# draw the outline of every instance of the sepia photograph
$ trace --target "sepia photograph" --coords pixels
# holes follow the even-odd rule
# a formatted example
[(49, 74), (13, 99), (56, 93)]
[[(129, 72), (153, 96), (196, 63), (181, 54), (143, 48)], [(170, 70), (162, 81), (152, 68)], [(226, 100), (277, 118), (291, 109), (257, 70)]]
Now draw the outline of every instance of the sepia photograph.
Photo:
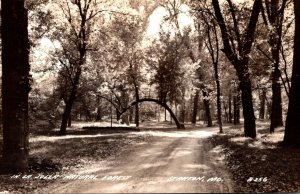
[(0, 194), (21, 193), (143, 193), (300, 193), (300, 0), (1, 0), (0, 65)]

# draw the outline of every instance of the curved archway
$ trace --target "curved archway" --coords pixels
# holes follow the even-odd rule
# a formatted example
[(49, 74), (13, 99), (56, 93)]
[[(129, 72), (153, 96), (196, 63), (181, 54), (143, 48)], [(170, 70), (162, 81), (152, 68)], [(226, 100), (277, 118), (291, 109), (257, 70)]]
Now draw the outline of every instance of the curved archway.
[(120, 116), (123, 114), (133, 106), (139, 103), (146, 102), (153, 102), (157, 104), (158, 104), (163, 107), (169, 112), (175, 123), (178, 129), (183, 129), (185, 128), (184, 124), (180, 123), (175, 115), (169, 106), (165, 103), (163, 103), (159, 100), (151, 98), (144, 98), (140, 99), (137, 101), (135, 101), (131, 103), (130, 103), (128, 107), (124, 109), (123, 110), (120, 114)]

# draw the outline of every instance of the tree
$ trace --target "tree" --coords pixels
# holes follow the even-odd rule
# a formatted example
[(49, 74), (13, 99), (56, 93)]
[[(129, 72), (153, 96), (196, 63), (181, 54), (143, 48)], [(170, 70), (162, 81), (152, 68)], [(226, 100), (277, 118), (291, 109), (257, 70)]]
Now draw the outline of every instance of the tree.
[[(143, 53), (141, 47), (142, 35), (144, 30), (143, 27), (143, 19), (136, 16), (134, 18), (133, 16), (127, 17), (123, 16), (121, 17), (116, 17), (114, 23), (115, 29), (115, 33), (119, 41), (120, 56), (120, 60), (118, 62), (123, 68), (127, 70), (126, 73), (129, 84), (133, 86), (134, 93), (136, 102), (140, 97), (140, 89), (141, 85), (140, 84), (142, 80), (141, 71), (141, 67), (143, 64)], [(139, 104), (135, 104), (135, 119), (136, 127), (139, 127)]]
[[(192, 36), (192, 26), (188, 24), (183, 24), (180, 20), (180, 18), (184, 12), (184, 8), (185, 4), (180, 1), (174, 0), (168, 0), (170, 1), (165, 1), (163, 5), (166, 10), (168, 14), (164, 17), (165, 21), (169, 26), (169, 28), (172, 28), (172, 32), (176, 37), (178, 42), (182, 45), (182, 49), (184, 49), (185, 54), (182, 58), (189, 63), (189, 67), (185, 68), (185, 76), (188, 75), (189, 70), (195, 71), (197, 69), (201, 69), (200, 65), (201, 57), (196, 54), (201, 53), (202, 47), (202, 40), (201, 36)], [(188, 88), (188, 85), (194, 85), (190, 79), (186, 77), (182, 80), (186, 80), (185, 86), (180, 88), (181, 97), (180, 112), (180, 116), (179, 118), (181, 122), (184, 122), (186, 116), (188, 116), (186, 109), (187, 105), (186, 104), (185, 95), (186, 97), (192, 88)], [(194, 108), (192, 116), (192, 124), (196, 119), (196, 115), (198, 107), (198, 94), (200, 93), (200, 89), (196, 87), (194, 99), (194, 105), (190, 107)], [(189, 14), (185, 16), (192, 18)], [(195, 38), (195, 40), (191, 40), (191, 38)], [(193, 71), (189, 73), (194, 73)], [(192, 45), (195, 44), (196, 46)], [(204, 80), (199, 80), (202, 81)]]
[(202, 13), (202, 18), (205, 24), (206, 31), (206, 35), (207, 37), (204, 42), (205, 42), (206, 48), (208, 49), (214, 69), (214, 76), (216, 84), (217, 96), (217, 116), (219, 128), (219, 133), (223, 133), (222, 123), (222, 119), (221, 98), (221, 92), (219, 74), (219, 50), (220, 52), (219, 45), (219, 39), (217, 29), (217, 24), (216, 24), (214, 19), (209, 20), (208, 18), (211, 18), (207, 15), (204, 15), (204, 13)]
[[(71, 88), (65, 101), (66, 103), (64, 111), (62, 116), (62, 120), (59, 133), (61, 135), (65, 135), (68, 122), (69, 118), (71, 114), (72, 107), (75, 101), (82, 71), (83, 65), (85, 64), (87, 56), (87, 52), (90, 48), (90, 42), (89, 42), (92, 31), (91, 27), (94, 19), (96, 15), (100, 13), (100, 11), (95, 9), (99, 3), (97, 1), (85, 0), (78, 0), (69, 2), (69, 0), (65, 0), (65, 5), (59, 5), (69, 24), (70, 28), (69, 32), (70, 34), (67, 40), (63, 40), (62, 45), (64, 54), (68, 55), (67, 62), (60, 60), (60, 61), (63, 66), (69, 77), (71, 84)], [(76, 14), (73, 13), (72, 8), (76, 9)]]
[(292, 73), (291, 86), (289, 102), (286, 123), (284, 139), (284, 144), (287, 145), (291, 145), (300, 146), (300, 113), (299, 115), (300, 109), (300, 100), (299, 102), (300, 96), (300, 57), (298, 53), (300, 53), (300, 1), (296, 0), (294, 0), (295, 25), (294, 44), (294, 51), (293, 66)]
[(207, 88), (203, 88), (202, 91), (203, 98), (203, 102), (204, 106), (206, 119), (207, 123), (207, 127), (212, 127), (212, 118), (210, 108), (209, 91), (208, 93)]
[(30, 50), (28, 35), (28, 18), (27, 11), (24, 0), (10, 0), (12, 1), (1, 0), (2, 34), (2, 96), (3, 118), (3, 163), (4, 169), (10, 172), (26, 171), (28, 168), (28, 135), (29, 131), (28, 116), (28, 96), (30, 89), (31, 78), (29, 73), (30, 69), (29, 60), (29, 48)]
[(282, 111), (281, 87), (280, 81), (280, 74), (281, 74), (279, 66), (280, 64), (280, 55), (282, 42), (282, 29), (283, 25), (284, 11), (288, 0), (282, 0), (281, 5), (279, 0), (265, 0), (266, 10), (270, 27), (269, 44), (270, 44), (273, 62), (272, 67), (272, 104), (271, 117), (270, 132), (272, 133), (276, 127), (283, 126)]
[(193, 102), (193, 108), (192, 117), (192, 121), (191, 119), (192, 124), (196, 124), (197, 117), (199, 104), (199, 95), (200, 91), (198, 90), (196, 90)]
[(182, 43), (177, 37), (171, 37), (170, 32), (162, 32), (160, 35), (160, 41), (156, 44), (155, 55), (156, 60), (150, 62), (151, 67), (155, 72), (155, 73), (150, 83), (156, 85), (157, 94), (160, 101), (165, 104), (168, 102), (171, 103), (175, 102), (175, 103), (179, 102), (184, 94), (182, 92), (184, 72), (181, 65), (182, 60), (184, 57), (184, 51)]
[(224, 46), (223, 51), (236, 70), (237, 75), (239, 79), (241, 92), (244, 120), (244, 132), (246, 137), (256, 138), (256, 129), (252, 95), (252, 86), (250, 78), (249, 66), (249, 57), (254, 39), (255, 32), (260, 12), (262, 5), (262, 0), (255, 0), (252, 7), (251, 11), (251, 15), (247, 27), (242, 35), (240, 31), (239, 23), (236, 16), (236, 8), (233, 4), (231, 0), (227, 0), (229, 6), (229, 10), (232, 18), (233, 30), (231, 31), (223, 17), (218, 0), (212, 0), (216, 18), (222, 35), (223, 45)]

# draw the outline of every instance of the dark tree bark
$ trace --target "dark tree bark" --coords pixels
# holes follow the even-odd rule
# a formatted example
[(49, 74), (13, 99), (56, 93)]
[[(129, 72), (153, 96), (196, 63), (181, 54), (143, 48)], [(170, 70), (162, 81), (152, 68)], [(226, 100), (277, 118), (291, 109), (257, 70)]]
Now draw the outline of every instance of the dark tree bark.
[(233, 121), (234, 125), (240, 124), (240, 99), (239, 95), (235, 95), (233, 98), (233, 103), (234, 113), (233, 117), (234, 123)]
[[(82, 67), (86, 60), (86, 54), (88, 50), (88, 41), (90, 33), (91, 33), (90, 28), (90, 21), (98, 14), (93, 12), (95, 10), (91, 10), (94, 2), (92, 1), (74, 1), (73, 3), (76, 7), (79, 14), (79, 26), (74, 25), (72, 18), (72, 14), (69, 8), (66, 10), (64, 10), (65, 13), (72, 30), (71, 29), (72, 34), (71, 34), (74, 39), (69, 42), (74, 44), (77, 52), (75, 63), (73, 58), (71, 64), (74, 70), (74, 74), (71, 74), (69, 77), (71, 83), (71, 87), (70, 92), (67, 97), (67, 100), (63, 115), (59, 133), (61, 135), (66, 135), (67, 122), (70, 116), (73, 105), (76, 99), (77, 92), (79, 84), (82, 71)], [(68, 65), (61, 61), (65, 68), (69, 69)]]
[(215, 65), (214, 63), (215, 75), (215, 79), (217, 87), (217, 110), (218, 118), (219, 132), (222, 133), (223, 133), (222, 122), (222, 117), (221, 100), (220, 82), (218, 72), (218, 63), (216, 63)]
[(72, 123), (72, 116), (70, 116), (68, 120), (68, 127), (71, 127)]
[(225, 115), (225, 120), (228, 124), (229, 122), (229, 118), (227, 110), (227, 102), (225, 101), (223, 101), (223, 107)]
[(118, 109), (115, 109), (116, 114), (116, 118), (118, 122), (121, 118), (120, 117), (120, 113)]
[(265, 114), (266, 98), (266, 94), (267, 92), (265, 88), (264, 89), (263, 87), (262, 92), (260, 96), (260, 109), (259, 118), (263, 120), (264, 118), (265, 120)]
[(133, 113), (133, 109), (131, 108), (130, 108), (129, 113), (129, 122), (132, 123), (133, 119), (133, 115), (132, 117)]
[(97, 112), (96, 115), (96, 121), (100, 121), (102, 119), (102, 115), (101, 106), (98, 106)]
[(100, 104), (101, 103), (101, 99), (98, 95), (97, 97), (97, 109), (95, 121), (100, 121), (102, 117), (102, 108)]
[[(138, 102), (135, 106), (135, 121), (136, 127), (139, 127), (139, 106)], [(134, 80), (134, 84), (136, 99), (136, 101), (139, 101), (139, 91), (138, 86), (136, 82), (136, 80)]]
[(233, 124), (236, 125), (238, 124), (238, 120), (237, 122), (238, 116), (237, 117), (238, 112), (237, 102), (237, 98), (236, 94), (233, 98)]
[(253, 5), (251, 14), (248, 25), (245, 30), (245, 34), (241, 35), (240, 32), (235, 14), (235, 10), (232, 4), (231, 0), (226, 0), (229, 4), (230, 8), (230, 12), (232, 16), (232, 20), (234, 24), (234, 29), (237, 45), (237, 49), (230, 42), (231, 36), (228, 30), (220, 8), (219, 1), (217, 0), (212, 0), (213, 8), (214, 6), (215, 15), (221, 31), (223, 43), (223, 51), (227, 57), (233, 65), (236, 71), (240, 84), (240, 88), (242, 92), (242, 100), (244, 120), (244, 133), (246, 137), (256, 138), (256, 128), (252, 97), (252, 90), (248, 64), (249, 62), (249, 55), (251, 51), (258, 19), (262, 6), (262, 0), (255, 0)]
[(136, 127), (139, 127), (139, 106), (140, 105), (136, 104), (135, 109), (135, 121)]
[(2, 166), (5, 171), (14, 173), (17, 172), (25, 172), (28, 168), (28, 134), (29, 130), (28, 117), (28, 96), (30, 89), (30, 82), (31, 78), (29, 74), (30, 69), (29, 60), (29, 43), (27, 25), (28, 27), (28, 19), (27, 10), (24, 5), (24, 0), (1, 0), (1, 10), (2, 26), (1, 30), (2, 40), (2, 106), (3, 110), (2, 114), (3, 120), (3, 162)]
[(167, 121), (167, 111), (168, 110), (164, 109), (164, 117), (165, 117), (164, 121)]
[(80, 78), (81, 74), (81, 66), (83, 63), (83, 59), (84, 55), (83, 54), (81, 61), (82, 61), (77, 70), (74, 81), (70, 95), (67, 100), (62, 117), (62, 121), (59, 133), (59, 135), (66, 135), (66, 132), (68, 120), (71, 114), (71, 111), (76, 98), (77, 91)]
[(228, 103), (229, 109), (228, 107), (229, 111), (229, 123), (232, 123), (232, 96), (233, 95), (229, 94), (229, 99)]
[(241, 105), (240, 107), (240, 105), (241, 99), (239, 94), (237, 97), (237, 123), (240, 124), (240, 115), (241, 117), (240, 112)]
[(271, 113), (271, 117), (270, 132), (273, 133), (275, 129), (276, 128), (282, 126), (283, 126), (282, 111), (282, 106), (281, 89), (281, 85), (279, 81), (280, 77), (279, 62), (274, 68), (274, 70), (272, 74), (272, 91), (273, 93), (272, 98)]
[(270, 0), (265, 1), (268, 18), (270, 24), (273, 29), (270, 33), (269, 41), (273, 60), (272, 69), (272, 102), (270, 132), (272, 133), (276, 127), (283, 126), (282, 111), (282, 103), (281, 92), (280, 75), (281, 73), (279, 68), (280, 62), (280, 54), (282, 42), (282, 29), (284, 14), (285, 7), (287, 0), (282, 0), (282, 6), (279, 0)]
[(199, 92), (201, 91), (197, 90), (196, 91), (193, 102), (193, 106), (192, 119), (192, 124), (196, 124), (198, 110), (199, 104)]
[(208, 98), (207, 100), (208, 95), (206, 91), (204, 90), (202, 90), (202, 94), (204, 98), (203, 100), (205, 111), (206, 119), (208, 128), (209, 127), (213, 126), (212, 125), (212, 119), (210, 109), (210, 104)]
[[(91, 113), (89, 109), (85, 108), (86, 121), (91, 121), (92, 119)], [(71, 114), (70, 117), (69, 118), (71, 118)], [(70, 120), (71, 119), (69, 119), (69, 120)]]
[[(129, 68), (129, 75), (131, 79), (132, 84), (133, 84), (135, 95), (135, 101), (139, 101), (139, 87), (136, 72), (137, 74), (137, 66), (132, 64), (133, 63), (130, 63)], [(139, 127), (139, 106), (138, 102), (135, 106), (135, 121), (136, 127)]]
[(185, 105), (186, 107), (185, 102), (184, 99), (180, 106), (179, 117), (179, 121), (183, 123), (185, 122), (185, 111), (186, 113), (185, 109), (186, 109)]
[(214, 75), (217, 88), (216, 87), (217, 93), (217, 117), (219, 128), (219, 132), (223, 134), (222, 121), (222, 117), (221, 98), (221, 93), (219, 75), (218, 71), (219, 61), (219, 51), (220, 53), (219, 44), (219, 40), (217, 32), (217, 25), (214, 19), (210, 21), (209, 22), (208, 17), (206, 17), (204, 13), (202, 13), (203, 19), (206, 25), (206, 31), (207, 41), (205, 41), (205, 44), (210, 54), (214, 69)]
[(300, 110), (300, 89), (299, 91), (300, 85), (300, 54), (299, 56), (300, 50), (300, 1), (298, 0), (294, 0), (295, 25), (294, 48), (293, 68), (292, 73), (291, 86), (289, 102), (288, 110), (285, 129), (284, 142), (285, 145), (300, 146)]
[(176, 102), (175, 103), (175, 116), (178, 117), (178, 106)]
[[(271, 113), (271, 105), (272, 107), (271, 102), (267, 101), (267, 119), (270, 119), (271, 115), (270, 117)], [(266, 98), (266, 100), (267, 100), (267, 99)]]

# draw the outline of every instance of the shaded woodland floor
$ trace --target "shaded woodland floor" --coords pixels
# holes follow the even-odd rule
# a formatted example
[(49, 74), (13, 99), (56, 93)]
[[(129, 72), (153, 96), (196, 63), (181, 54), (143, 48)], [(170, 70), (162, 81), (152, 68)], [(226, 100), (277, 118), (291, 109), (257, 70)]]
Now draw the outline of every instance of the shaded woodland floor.
[[(274, 134), (269, 134), (268, 123), (258, 123), (257, 127), (258, 129), (258, 135), (257, 139), (247, 138), (243, 137), (242, 126), (233, 126), (226, 130), (225, 131), (225, 135), (219, 135), (206, 139), (215, 146), (221, 146), (225, 156), (226, 164), (235, 182), (235, 192), (295, 192), (300, 192), (300, 148), (284, 147), (281, 146), (281, 142), (283, 138), (283, 129), (281, 128), (277, 129)], [(251, 177), (256, 178), (266, 178), (267, 182), (256, 180), (250, 180)]]
[[(137, 145), (141, 142), (149, 141), (150, 136), (140, 135), (132, 135), (122, 136), (122, 134), (130, 132), (127, 130), (103, 130), (99, 131), (93, 130), (84, 130), (75, 128), (70, 130), (68, 135), (64, 137), (57, 136), (55, 132), (47, 132), (46, 135), (35, 135), (30, 138), (30, 172), (25, 174), (34, 176), (35, 177), (41, 174), (48, 175), (71, 174), (76, 174), (86, 167), (90, 166), (99, 161), (101, 161), (110, 157), (115, 157), (122, 151), (132, 145)], [(15, 179), (11, 178), (12, 174), (8, 175), (0, 175), (0, 191), (7, 191), (17, 193), (29, 193), (38, 188), (42, 188), (55, 182), (55, 180), (32, 179), (28, 179), (19, 178)], [(0, 150), (2, 154), (2, 145)], [(20, 174), (22, 178), (24, 174)]]
[[(178, 130), (172, 126), (165, 123), (158, 125), (154, 125), (149, 128), (142, 128), (138, 131), (132, 128), (116, 128), (112, 129), (106, 128), (97, 128), (96, 125), (85, 128), (86, 124), (74, 125), (77, 126), (68, 130), (68, 135), (63, 137), (56, 135), (58, 131), (51, 131), (32, 135), (30, 139), (30, 170), (29, 174), (36, 176), (40, 174), (52, 175), (71, 174), (76, 174), (89, 171), (92, 166), (102, 161), (118, 157), (125, 152), (154, 141), (156, 137), (163, 138), (177, 137), (192, 138), (202, 137), (203, 145), (209, 144), (209, 150), (220, 150), (219, 156), (223, 157), (228, 173), (232, 176), (233, 190), (237, 192), (295, 192), (300, 191), (300, 148), (285, 148), (280, 146), (283, 136), (283, 129), (277, 129), (274, 134), (269, 134), (268, 129), (268, 123), (264, 122), (258, 122), (257, 127), (258, 133), (258, 137), (254, 139), (244, 137), (242, 125), (233, 126), (231, 125), (224, 126), (225, 134), (217, 134), (217, 127), (209, 128), (204, 128), (209, 132), (198, 131), (203, 126), (188, 126), (187, 131), (196, 131), (190, 134), (184, 130)], [(30, 193), (37, 189), (57, 184), (58, 181), (63, 184), (63, 180), (54, 180), (11, 178), (12, 175), (0, 175), (0, 192), (6, 191), (17, 193)], [(256, 183), (254, 180), (248, 182), (250, 177), (257, 178), (267, 178), (266, 182), (261, 181)]]

